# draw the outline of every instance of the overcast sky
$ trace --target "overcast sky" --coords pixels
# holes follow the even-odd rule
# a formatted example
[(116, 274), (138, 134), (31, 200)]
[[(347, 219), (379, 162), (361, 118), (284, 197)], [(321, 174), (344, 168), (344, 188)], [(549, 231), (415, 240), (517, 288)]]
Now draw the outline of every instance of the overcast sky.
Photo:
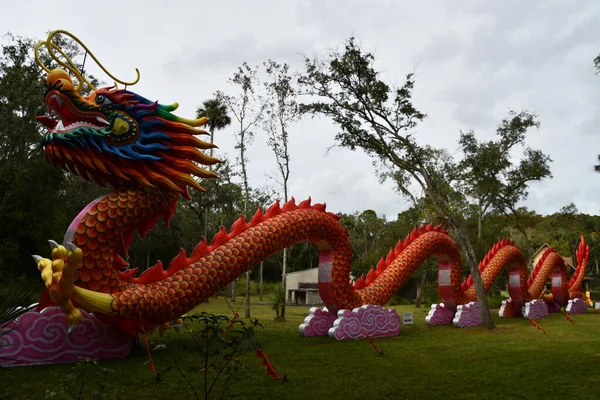
[[(65, 29), (80, 37), (113, 74), (126, 81), (133, 77), (135, 66), (141, 70), (141, 82), (130, 89), (161, 103), (180, 102), (180, 116), (193, 117), (197, 107), (217, 90), (232, 92), (227, 80), (243, 61), (255, 66), (270, 58), (298, 69), (303, 66), (301, 54), (317, 55), (341, 44), (353, 34), (365, 49), (375, 53), (377, 67), (388, 82), (401, 84), (406, 73), (416, 71), (415, 105), (429, 116), (416, 130), (419, 142), (443, 148), (458, 157), (457, 142), (460, 130), (474, 130), (479, 139), (492, 139), (498, 124), (510, 109), (537, 112), (542, 127), (529, 133), (528, 144), (551, 155), (553, 178), (532, 185), (526, 206), (546, 215), (573, 201), (581, 212), (598, 214), (600, 194), (600, 175), (592, 172), (600, 146), (600, 76), (594, 75), (593, 58), (600, 53), (600, 2), (592, 0), (497, 1), (465, 0), (413, 2), (384, 0), (212, 1), (19, 1), (3, 3), (0, 15), (0, 32), (44, 40), (48, 30)], [(305, 119), (291, 128), (291, 164), (290, 195), (301, 201), (311, 195), (315, 202), (326, 202), (330, 211), (339, 212), (372, 209), (392, 219), (408, 205), (389, 183), (380, 184), (368, 157), (361, 152), (337, 148), (327, 153), (337, 129), (328, 121)], [(251, 186), (274, 185), (267, 177), (277, 175), (275, 160), (266, 143), (266, 136), (259, 132), (248, 154)], [(217, 134), (215, 141), (221, 154), (235, 157), (233, 126)], [(85, 70), (97, 72), (89, 63)]]

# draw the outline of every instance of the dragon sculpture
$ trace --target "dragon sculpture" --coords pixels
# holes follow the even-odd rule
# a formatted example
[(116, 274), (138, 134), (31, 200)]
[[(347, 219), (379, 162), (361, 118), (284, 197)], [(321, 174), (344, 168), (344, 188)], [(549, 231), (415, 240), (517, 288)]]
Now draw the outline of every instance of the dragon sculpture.
[[(320, 271), (319, 292), (330, 313), (369, 304), (384, 305), (420, 264), (432, 255), (438, 258), (440, 293), (444, 305), (451, 308), (477, 300), (471, 277), (463, 283), (459, 248), (445, 230), (430, 225), (415, 229), (404, 241), (400, 241), (377, 266), (353, 284), (350, 278), (352, 253), (347, 232), (334, 214), (326, 211), (325, 205), (291, 201), (282, 206), (277, 202), (265, 212), (259, 209), (248, 222), (241, 216), (228, 233), (223, 227), (209, 244), (204, 238), (188, 256), (184, 250), (165, 268), (160, 262), (137, 277), (121, 255), (127, 253), (136, 229), (143, 238), (161, 216), (168, 222), (174, 212), (179, 197), (188, 198), (188, 189), (204, 190), (195, 178), (212, 179), (217, 175), (204, 167), (220, 162), (202, 152), (215, 146), (196, 137), (207, 133), (199, 128), (207, 122), (206, 118), (187, 120), (174, 115), (177, 105), (163, 105), (116, 86), (96, 89), (86, 96), (82, 95), (82, 83), (88, 81), (70, 64), (62, 62), (63, 69), (50, 69), (42, 65), (47, 72), (45, 101), (48, 109), (58, 117), (43, 116), (38, 118), (48, 129), (41, 142), (48, 161), (92, 181), (113, 187), (113, 191), (89, 203), (72, 222), (64, 236), (63, 246), (51, 241), (51, 258), (34, 257), (48, 290), (39, 308), (55, 303), (66, 313), (68, 322), (75, 325), (81, 317), (79, 308), (91, 312), (130, 334), (164, 324), (191, 310), (268, 256), (298, 242), (309, 241), (315, 243), (331, 262)], [(547, 279), (554, 273), (553, 300), (563, 306), (570, 297), (582, 296), (580, 287), (587, 263), (587, 249), (581, 244), (578, 269), (569, 283), (563, 259), (552, 249), (546, 253), (529, 278), (527, 264), (519, 248), (504, 239), (490, 251), (479, 267), (487, 291), (504, 268), (509, 268), (511, 302), (518, 307), (530, 300), (540, 298)], [(58, 48), (49, 39), (45, 44), (51, 52)], [(78, 85), (74, 84), (68, 71), (77, 78)]]

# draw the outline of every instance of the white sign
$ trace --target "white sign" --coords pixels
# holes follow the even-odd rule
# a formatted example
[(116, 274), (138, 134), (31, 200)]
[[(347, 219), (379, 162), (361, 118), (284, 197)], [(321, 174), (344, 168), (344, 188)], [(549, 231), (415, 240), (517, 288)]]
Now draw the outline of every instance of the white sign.
[(414, 323), (413, 318), (413, 313), (411, 312), (404, 312), (403, 315), (403, 323), (404, 325), (408, 324), (412, 324)]
[(600, 310), (600, 302), (596, 302), (595, 304), (595, 308), (596, 310)]

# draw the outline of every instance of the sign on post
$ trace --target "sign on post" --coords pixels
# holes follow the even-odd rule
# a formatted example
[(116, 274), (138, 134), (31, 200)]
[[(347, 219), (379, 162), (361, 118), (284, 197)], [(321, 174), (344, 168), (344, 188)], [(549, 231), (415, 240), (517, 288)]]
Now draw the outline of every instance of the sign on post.
[(405, 325), (414, 323), (413, 318), (413, 313), (411, 312), (404, 312), (403, 315), (403, 324)]

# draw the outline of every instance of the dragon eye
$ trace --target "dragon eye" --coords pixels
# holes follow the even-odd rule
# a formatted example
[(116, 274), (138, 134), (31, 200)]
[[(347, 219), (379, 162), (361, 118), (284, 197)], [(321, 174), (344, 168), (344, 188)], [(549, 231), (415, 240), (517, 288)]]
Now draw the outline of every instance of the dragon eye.
[(110, 104), (111, 102), (105, 95), (99, 94), (97, 96), (96, 94), (95, 101), (96, 103), (101, 105), (104, 104)]

